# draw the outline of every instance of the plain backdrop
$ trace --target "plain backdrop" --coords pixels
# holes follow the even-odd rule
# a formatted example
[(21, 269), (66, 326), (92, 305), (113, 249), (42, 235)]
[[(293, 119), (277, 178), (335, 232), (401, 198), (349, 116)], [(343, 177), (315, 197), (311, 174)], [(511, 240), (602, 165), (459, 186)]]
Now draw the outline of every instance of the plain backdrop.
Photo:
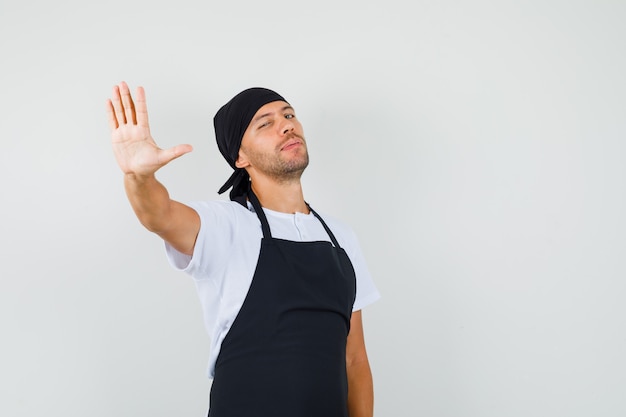
[(192, 280), (168, 267), (161, 240), (140, 227), (124, 195), (121, 173), (111, 152), (104, 105), (113, 85), (123, 80), (146, 89), (153, 136), (163, 148), (189, 142), (196, 149), (157, 173), (175, 199), (183, 201), (224, 198), (215, 193), (231, 172), (215, 146), (212, 118), (219, 107), (243, 88), (260, 85), (280, 91), (296, 108), (309, 143), (311, 163), (303, 178), (306, 198), (319, 210), (343, 219), (356, 230), (382, 299), (363, 311), (367, 345), (375, 380), (376, 416), (481, 417), (575, 416), (626, 416), (626, 219), (626, 140), (626, 3), (620, 0), (442, 1), (124, 1), (0, 1), (0, 181), (2, 200), (0, 222), (0, 416), (205, 416), (210, 382), (205, 375), (209, 344)]

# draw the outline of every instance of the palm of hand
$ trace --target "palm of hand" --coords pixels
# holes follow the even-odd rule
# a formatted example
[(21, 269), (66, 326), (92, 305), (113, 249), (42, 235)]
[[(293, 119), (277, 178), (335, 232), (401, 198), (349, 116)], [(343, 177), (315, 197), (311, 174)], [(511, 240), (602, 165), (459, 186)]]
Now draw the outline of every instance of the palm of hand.
[(160, 155), (164, 151), (158, 147), (151, 136), (148, 128), (136, 125), (130, 125), (126, 124), (115, 129), (112, 133), (112, 143), (113, 151), (119, 166), (125, 174), (133, 173), (139, 175), (147, 175), (153, 173), (165, 164)]
[(107, 101), (107, 109), (111, 131), (113, 151), (119, 166), (125, 174), (133, 174), (142, 176), (151, 175), (160, 168), (174, 159), (192, 150), (191, 145), (179, 145), (166, 150), (160, 149), (156, 144), (150, 133), (144, 89), (137, 87), (137, 103), (136, 107), (126, 83), (122, 82), (119, 86), (114, 86), (112, 99)]

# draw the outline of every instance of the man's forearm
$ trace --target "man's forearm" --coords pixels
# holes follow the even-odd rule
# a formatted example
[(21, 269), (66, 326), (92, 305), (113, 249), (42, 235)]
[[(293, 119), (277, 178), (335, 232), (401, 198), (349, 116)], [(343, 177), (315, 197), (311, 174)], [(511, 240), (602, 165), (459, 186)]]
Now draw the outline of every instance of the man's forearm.
[(126, 174), (124, 178), (124, 183), (127, 196), (132, 207), (140, 222), (150, 231), (157, 233), (167, 225), (168, 219), (167, 214), (170, 210), (171, 199), (167, 190), (153, 175), (144, 177), (131, 174)]
[(348, 408), (350, 417), (373, 417), (373, 403), (374, 399), (372, 374), (367, 359), (356, 363), (348, 364), (347, 368), (348, 386)]

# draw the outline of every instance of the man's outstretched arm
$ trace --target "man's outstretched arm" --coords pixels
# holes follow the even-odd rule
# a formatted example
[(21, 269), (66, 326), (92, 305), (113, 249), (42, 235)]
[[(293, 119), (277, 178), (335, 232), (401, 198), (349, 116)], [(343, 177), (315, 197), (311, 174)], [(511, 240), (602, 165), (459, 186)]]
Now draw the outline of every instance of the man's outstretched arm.
[(193, 150), (190, 145), (180, 145), (165, 150), (158, 147), (150, 134), (145, 93), (142, 87), (137, 87), (135, 103), (125, 82), (113, 87), (112, 97), (107, 102), (108, 121), (111, 129), (112, 147), (118, 164), (124, 174), (125, 189), (130, 203), (140, 222), (149, 230), (157, 234), (179, 251), (191, 255), (195, 244), (195, 240), (200, 226), (200, 220), (196, 211), (185, 205), (170, 199), (168, 191), (155, 177), (155, 172), (167, 163)]

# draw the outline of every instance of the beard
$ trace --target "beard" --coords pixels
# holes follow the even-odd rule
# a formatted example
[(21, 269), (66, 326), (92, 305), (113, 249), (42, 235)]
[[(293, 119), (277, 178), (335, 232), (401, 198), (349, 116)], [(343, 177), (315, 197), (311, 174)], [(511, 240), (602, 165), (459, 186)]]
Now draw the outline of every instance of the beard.
[(309, 157), (304, 138), (298, 135), (294, 135), (286, 140), (296, 137), (302, 140), (302, 145), (293, 151), (281, 151), (282, 144), (272, 152), (265, 152), (248, 149), (244, 150), (253, 164), (257, 171), (280, 182), (289, 182), (295, 180), (299, 180), (303, 172), (309, 164)]

